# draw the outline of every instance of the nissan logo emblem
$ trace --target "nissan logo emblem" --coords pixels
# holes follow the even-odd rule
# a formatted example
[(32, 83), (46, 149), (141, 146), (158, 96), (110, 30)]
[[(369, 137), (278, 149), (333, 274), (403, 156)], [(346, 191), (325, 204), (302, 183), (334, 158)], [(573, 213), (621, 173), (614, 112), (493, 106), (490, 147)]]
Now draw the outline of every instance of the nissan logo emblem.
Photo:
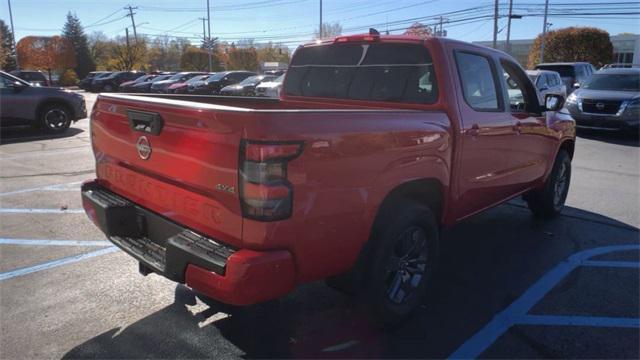
[(599, 110), (603, 110), (605, 108), (605, 104), (601, 102), (597, 102), (599, 103), (596, 103), (596, 108)]
[(149, 140), (144, 136), (142, 136), (138, 138), (136, 145), (137, 152), (141, 159), (146, 160), (150, 157), (152, 150)]

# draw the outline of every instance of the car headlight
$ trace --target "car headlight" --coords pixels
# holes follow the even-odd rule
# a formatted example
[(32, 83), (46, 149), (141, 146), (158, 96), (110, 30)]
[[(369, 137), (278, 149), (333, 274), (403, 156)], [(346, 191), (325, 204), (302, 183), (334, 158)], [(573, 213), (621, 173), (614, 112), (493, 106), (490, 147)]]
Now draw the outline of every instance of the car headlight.
[(578, 98), (575, 93), (573, 93), (569, 95), (566, 100), (566, 103), (575, 104), (577, 103), (578, 99)]

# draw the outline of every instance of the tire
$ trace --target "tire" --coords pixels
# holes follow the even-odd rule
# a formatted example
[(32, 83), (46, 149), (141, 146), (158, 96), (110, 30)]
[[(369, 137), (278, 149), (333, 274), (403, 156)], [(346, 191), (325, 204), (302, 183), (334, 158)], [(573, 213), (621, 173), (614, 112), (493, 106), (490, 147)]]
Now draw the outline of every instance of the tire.
[(568, 153), (564, 150), (560, 150), (557, 155), (551, 172), (547, 180), (542, 188), (527, 193), (524, 198), (533, 214), (537, 217), (549, 219), (555, 217), (560, 214), (564, 207), (564, 205), (569, 189), (571, 174), (571, 159)]
[(72, 120), (71, 112), (67, 106), (60, 104), (46, 105), (40, 113), (40, 124), (45, 131), (52, 134), (57, 134), (65, 132), (70, 127)]
[(103, 91), (106, 92), (112, 92), (114, 89), (112, 85), (108, 84), (107, 84), (103, 87)]
[(379, 235), (372, 238), (373, 248), (369, 271), (367, 278), (367, 288), (366, 297), (372, 307), (374, 314), (383, 326), (396, 326), (408, 318), (423, 302), (426, 295), (426, 286), (436, 267), (439, 235), (439, 228), (434, 213), (427, 207), (408, 200), (399, 203), (390, 214), (394, 215), (383, 218), (384, 223), (377, 227)]

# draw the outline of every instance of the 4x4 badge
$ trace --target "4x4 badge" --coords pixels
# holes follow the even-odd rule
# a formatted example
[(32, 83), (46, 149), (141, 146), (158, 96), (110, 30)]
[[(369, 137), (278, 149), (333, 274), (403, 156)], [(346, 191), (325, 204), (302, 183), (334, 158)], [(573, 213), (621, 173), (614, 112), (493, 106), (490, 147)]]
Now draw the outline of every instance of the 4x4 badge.
[(144, 136), (142, 136), (138, 138), (136, 145), (137, 152), (141, 159), (146, 160), (150, 157), (152, 150), (149, 140)]

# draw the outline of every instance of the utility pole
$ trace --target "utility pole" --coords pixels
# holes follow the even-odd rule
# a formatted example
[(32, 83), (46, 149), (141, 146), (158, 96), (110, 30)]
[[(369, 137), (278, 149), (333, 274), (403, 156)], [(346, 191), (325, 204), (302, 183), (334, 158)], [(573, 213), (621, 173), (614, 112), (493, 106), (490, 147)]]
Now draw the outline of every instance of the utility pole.
[(204, 18), (197, 18), (202, 21), (203, 33), (203, 47), (206, 47), (207, 45), (207, 36), (206, 32), (205, 23), (207, 19), (203, 17)]
[(207, 0), (207, 13), (208, 33), (207, 42), (208, 60), (208, 64), (209, 72), (212, 72), (212, 50), (211, 35), (210, 14), (210, 2), (211, 1)]
[(15, 53), (16, 69), (20, 70), (19, 62), (18, 59), (17, 48), (15, 38), (15, 33), (12, 15), (11, 2), (11, 0), (8, 0), (8, 7), (9, 11), (11, 28), (12, 34), (13, 48)]
[(494, 13), (494, 22), (493, 41), (493, 48), (495, 49), (497, 48), (497, 44), (498, 24), (498, 12), (499, 0), (495, 0)]
[(509, 6), (508, 21), (507, 28), (506, 41), (506, 45), (505, 49), (507, 53), (511, 54), (510, 35), (511, 26), (512, 14), (513, 0), (509, 0)]
[(127, 70), (131, 70), (132, 61), (130, 44), (128, 27), (126, 28), (125, 29), (126, 36), (127, 54), (127, 58), (128, 62), (127, 66)]
[(544, 19), (543, 24), (543, 29), (541, 42), (540, 53), (540, 63), (544, 63), (544, 55), (545, 41), (547, 26), (547, 20), (548, 10), (549, 0), (546, 0), (545, 3)]
[[(446, 37), (446, 34), (444, 30), (443, 26), (446, 21), (447, 23), (449, 19), (442, 16), (440, 16), (439, 19), (439, 24), (438, 23), (435, 27), (435, 35), (441, 37)], [(439, 25), (439, 29), (438, 30), (438, 25)]]
[(137, 44), (137, 34), (136, 27), (134, 19), (134, 15), (133, 10), (138, 8), (136, 7), (132, 7), (130, 4), (129, 6), (124, 8), (126, 11), (128, 8), (129, 12), (129, 15), (126, 16), (129, 16), (131, 18), (134, 35), (134, 39)]
[(322, 39), (323, 37), (323, 28), (322, 24), (323, 20), (322, 18), (323, 14), (323, 4), (322, 0), (320, 0), (319, 3), (319, 38)]

